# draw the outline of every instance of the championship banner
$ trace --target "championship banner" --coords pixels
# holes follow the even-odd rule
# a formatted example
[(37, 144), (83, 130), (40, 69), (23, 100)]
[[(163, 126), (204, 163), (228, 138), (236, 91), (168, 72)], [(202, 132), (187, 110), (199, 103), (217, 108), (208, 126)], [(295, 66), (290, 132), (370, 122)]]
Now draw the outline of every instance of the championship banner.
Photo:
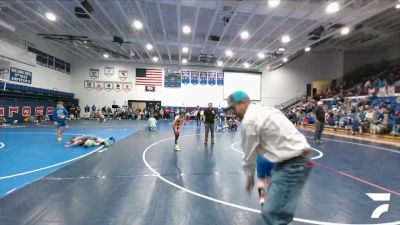
[(130, 82), (124, 82), (123, 85), (123, 90), (126, 92), (130, 92), (132, 89), (132, 83)]
[(155, 86), (145, 86), (145, 92), (155, 92)]
[(182, 83), (186, 85), (190, 83), (190, 71), (182, 71)]
[(208, 84), (212, 86), (214, 86), (216, 83), (216, 72), (208, 72)]
[(107, 91), (109, 91), (113, 90), (113, 82), (111, 81), (105, 81), (104, 84), (104, 89)]
[(104, 71), (104, 75), (108, 77), (110, 77), (114, 75), (114, 67), (111, 67), (105, 66)]
[(21, 83), (31, 84), (32, 82), (32, 72), (23, 70), (21, 69), (19, 69), (12, 67), (10, 69), (10, 81), (13, 81)]
[(180, 88), (181, 86), (181, 72), (178, 70), (167, 69), (166, 72), (164, 79), (164, 87)]
[(197, 71), (191, 71), (191, 84), (196, 85), (199, 83), (199, 72)]
[(202, 85), (206, 85), (207, 84), (207, 80), (208, 78), (207, 72), (200, 72), (200, 84)]
[(119, 70), (119, 79), (123, 81), (127, 79), (128, 73), (128, 71), (126, 70)]
[(89, 76), (91, 79), (95, 79), (99, 78), (99, 69), (90, 68), (89, 72)]
[(114, 90), (118, 92), (122, 90), (122, 82), (114, 82)]
[(223, 72), (221, 73), (217, 73), (217, 85), (222, 86), (224, 85), (224, 73)]
[(89, 80), (85, 80), (84, 83), (84, 87), (85, 89), (90, 91), (91, 90), (95, 88), (95, 81)]
[(104, 89), (104, 82), (102, 81), (95, 81), (95, 89), (98, 91), (100, 91)]

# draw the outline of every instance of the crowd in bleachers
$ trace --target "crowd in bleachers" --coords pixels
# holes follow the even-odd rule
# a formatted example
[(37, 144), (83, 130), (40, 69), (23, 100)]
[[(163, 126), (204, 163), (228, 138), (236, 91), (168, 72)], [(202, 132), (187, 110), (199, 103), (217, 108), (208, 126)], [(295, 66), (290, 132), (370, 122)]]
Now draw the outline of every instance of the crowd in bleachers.
[(364, 95), (381, 97), (386, 96), (392, 96), (397, 93), (400, 93), (400, 67), (394, 67), (387, 70), (382, 71), (372, 76), (362, 76), (358, 79), (352, 78), (347, 79), (343, 79), (337, 87), (333, 88), (328, 88), (324, 91), (320, 91), (317, 95), (323, 99), (330, 98), (336, 96), (343, 96), (347, 97), (356, 96), (366, 96)]
[[(335, 128), (342, 128), (347, 130), (352, 134), (369, 132), (371, 135), (384, 134), (399, 135), (400, 129), (400, 97), (393, 96), (391, 97), (379, 97), (375, 95), (356, 98), (335, 98), (323, 101), (323, 106), (326, 113), (325, 118), (325, 125)], [(318, 101), (314, 100), (307, 101), (305, 97), (302, 101), (286, 109), (282, 109), (287, 116), (293, 123), (302, 125), (307, 124), (314, 124), (316, 120), (315, 117), (315, 109)]]

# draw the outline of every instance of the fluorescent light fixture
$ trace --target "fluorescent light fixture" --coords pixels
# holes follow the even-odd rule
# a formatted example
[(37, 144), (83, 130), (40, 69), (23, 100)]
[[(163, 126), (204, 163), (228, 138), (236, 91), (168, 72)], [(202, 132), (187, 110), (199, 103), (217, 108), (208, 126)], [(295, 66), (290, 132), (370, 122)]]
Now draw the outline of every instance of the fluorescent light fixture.
[(278, 6), (280, 4), (280, 0), (269, 0), (268, 3), (269, 7), (273, 8)]
[(278, 51), (283, 52), (285, 51), (285, 48), (280, 47), (279, 49), (278, 47)]
[(283, 62), (287, 62), (288, 60), (287, 56), (286, 58), (285, 56), (283, 59)]
[(109, 58), (109, 55), (105, 53), (106, 54), (103, 54), (104, 59), (105, 58)]
[(45, 15), (48, 20), (51, 21), (55, 21), (56, 20), (56, 16), (52, 13), (51, 12), (47, 12)]
[(289, 35), (284, 35), (281, 39), (282, 43), (287, 43), (291, 41), (291, 40)]
[(265, 54), (261, 52), (259, 52), (258, 54), (257, 52), (257, 57), (260, 59), (264, 59), (265, 58)]
[(137, 30), (141, 30), (143, 27), (143, 26), (142, 22), (141, 22), (137, 20), (136, 19), (133, 23), (133, 25)]
[(223, 66), (223, 62), (222, 61), (218, 61), (217, 64), (219, 66)]
[(153, 49), (153, 45), (149, 43), (147, 44), (146, 45), (146, 49), (148, 50), (152, 50)]
[(188, 47), (183, 47), (182, 50), (183, 53), (188, 53), (189, 49)]
[(326, 13), (331, 14), (339, 11), (340, 7), (339, 3), (335, 1), (336, 2), (332, 2), (327, 5), (326, 10), (325, 8)]
[(311, 48), (309, 47), (307, 47), (303, 50), (305, 50), (305, 52), (310, 52)]
[(348, 27), (343, 27), (340, 32), (342, 36), (343, 35), (346, 35), (350, 33), (350, 28)]
[(186, 58), (183, 58), (182, 61), (183, 64), (187, 64), (187, 62), (188, 62)]
[(229, 57), (231, 57), (233, 54), (234, 53), (230, 50), (226, 50), (225, 55)]
[(159, 61), (158, 60), (158, 57), (155, 56), (151, 59), (155, 62)]
[(241, 35), (241, 39), (246, 39), (250, 36), (249, 35), (248, 31), (243, 31), (242, 33), (241, 31), (240, 37)]
[(396, 4), (395, 8), (398, 9), (400, 9), (400, 4)]
[(250, 64), (246, 62), (242, 65), (246, 68), (249, 68), (250, 66)]
[(192, 31), (191, 30), (190, 26), (186, 25), (182, 27), (182, 29), (183, 33), (188, 34)]

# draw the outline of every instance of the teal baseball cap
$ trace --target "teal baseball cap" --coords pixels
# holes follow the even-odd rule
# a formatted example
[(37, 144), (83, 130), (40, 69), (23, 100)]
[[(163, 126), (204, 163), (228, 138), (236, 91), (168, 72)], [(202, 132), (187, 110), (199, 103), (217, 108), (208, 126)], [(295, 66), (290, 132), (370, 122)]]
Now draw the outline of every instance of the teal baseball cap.
[(236, 91), (229, 95), (227, 100), (228, 102), (228, 109), (230, 109), (236, 104), (243, 100), (248, 99), (250, 99), (249, 98), (248, 94), (243, 91)]

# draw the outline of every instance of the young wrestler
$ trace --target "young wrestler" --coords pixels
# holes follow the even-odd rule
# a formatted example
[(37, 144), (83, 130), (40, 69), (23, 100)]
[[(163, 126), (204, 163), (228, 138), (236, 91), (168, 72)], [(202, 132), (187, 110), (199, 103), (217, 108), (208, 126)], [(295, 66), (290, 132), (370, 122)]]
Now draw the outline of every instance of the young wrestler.
[(111, 146), (109, 141), (113, 141), (114, 144), (115, 142), (115, 141), (114, 137), (110, 137), (105, 139), (99, 137), (93, 136), (80, 136), (76, 137), (71, 137), (69, 142), (66, 143), (65, 147), (83, 146), (86, 147), (102, 145), (105, 147)]
[(180, 136), (180, 131), (183, 125), (184, 121), (184, 114), (181, 112), (180, 114), (176, 116), (172, 124), (175, 137), (175, 143), (173, 147), (175, 151), (179, 151), (181, 150), (178, 144), (179, 134)]
[(258, 189), (259, 199), (260, 205), (263, 206), (265, 202), (265, 193), (268, 188), (268, 183), (270, 182), (271, 178), (271, 172), (273, 168), (274, 164), (270, 162), (264, 157), (262, 155), (258, 155), (256, 165)]
[(57, 106), (55, 112), (55, 125), (57, 125), (57, 139), (58, 141), (62, 141), (62, 134), (66, 126), (66, 119), (68, 115), (68, 111), (64, 108), (63, 103), (62, 101), (58, 101), (57, 104)]

